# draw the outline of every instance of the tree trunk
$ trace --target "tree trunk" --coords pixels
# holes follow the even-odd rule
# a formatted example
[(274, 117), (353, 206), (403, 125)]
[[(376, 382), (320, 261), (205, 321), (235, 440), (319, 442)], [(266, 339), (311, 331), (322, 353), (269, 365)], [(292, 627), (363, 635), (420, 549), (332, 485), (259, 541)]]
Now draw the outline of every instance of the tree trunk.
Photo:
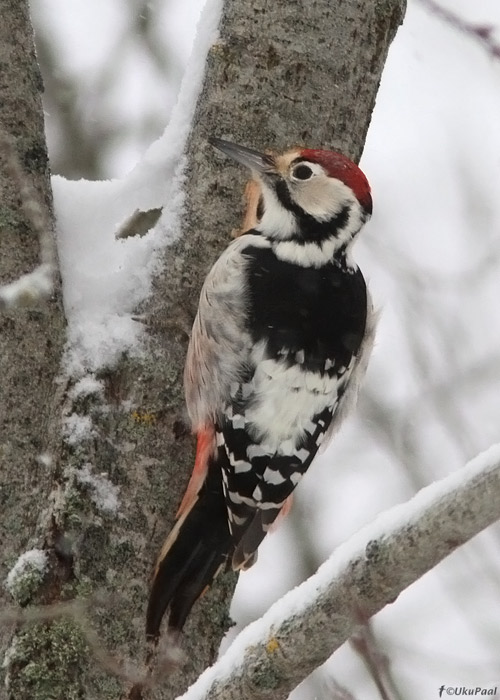
[[(84, 613), (98, 629), (98, 643), (88, 632), (82, 636), (74, 622), (57, 619), (51, 623), (23, 627), (9, 653), (9, 691), (11, 699), (90, 698), (117, 700), (124, 685), (108, 671), (114, 660), (102, 650), (107, 649), (117, 658), (143, 658), (144, 614), (151, 569), (187, 483), (193, 460), (193, 440), (186, 428), (182, 384), (182, 371), (187, 342), (186, 330), (193, 318), (201, 285), (208, 268), (228, 243), (231, 230), (238, 225), (244, 173), (214, 154), (205, 140), (211, 135), (226, 137), (253, 147), (281, 149), (294, 144), (338, 149), (355, 159), (360, 157), (388, 47), (403, 17), (405, 0), (352, 0), (300, 3), (292, 0), (264, 1), (227, 0), (222, 13), (219, 39), (211, 48), (188, 149), (186, 216), (181, 239), (167, 250), (164, 272), (157, 278), (152, 299), (145, 310), (149, 349), (142, 359), (124, 357), (117, 367), (98, 374), (101, 385), (88, 392), (74, 379), (59, 406), (68, 423), (85, 420), (92, 428), (80, 439), (72, 435), (63, 442), (61, 466), (52, 485), (51, 499), (41, 501), (46, 510), (37, 531), (53, 562), (39, 591), (29, 600), (46, 602), (90, 595), (102, 590), (111, 595)], [(196, 607), (185, 629), (183, 645), (188, 661), (154, 688), (149, 696), (163, 700), (175, 697), (215, 658), (221, 638), (229, 625), (228, 606), (235, 581), (234, 576), (222, 576)], [(22, 478), (42, 447), (29, 444), (38, 415), (26, 420), (29, 405), (45, 406), (59, 358), (59, 349), (50, 352), (51, 374), (43, 398), (19, 395), (12, 410), (24, 426), (24, 455), (15, 490), (28, 500), (33, 490)], [(120, 490), (118, 513), (102, 507), (87, 477), (90, 473), (96, 480), (103, 471)], [(28, 375), (37, 377), (46, 362), (43, 351), (14, 358), (25, 375), (27, 364), (39, 360)], [(37, 513), (32, 511), (12, 549), (18, 553), (31, 536)], [(53, 322), (45, 315), (36, 332), (52, 337)], [(18, 510), (8, 504), (10, 529), (20, 530)], [(17, 331), (18, 342), (28, 343), (34, 328), (28, 324)], [(4, 26), (7, 11), (20, 2), (0, 0)]]
[[(4, 581), (7, 573), (22, 551), (36, 543), (35, 529), (40, 513), (40, 504), (45, 504), (52, 488), (53, 472), (56, 468), (60, 439), (60, 422), (56, 380), (59, 370), (64, 339), (64, 323), (59, 284), (43, 308), (0, 310), (0, 581)], [(53, 228), (52, 200), (41, 97), (43, 86), (35, 55), (28, 5), (24, 0), (0, 0), (0, 127), (3, 145), (0, 154), (0, 287), (12, 282), (37, 267), (40, 253), (39, 237), (24, 209), (18, 180), (12, 178), (12, 160), (19, 166), (25, 183), (32, 188), (49, 226)], [(9, 630), (0, 624), (0, 654), (7, 649)], [(8, 599), (2, 586), (0, 593), (3, 608)], [(48, 244), (56, 247), (52, 229)], [(44, 456), (50, 453), (52, 457), (50, 466)], [(9, 142), (14, 153), (9, 153)]]

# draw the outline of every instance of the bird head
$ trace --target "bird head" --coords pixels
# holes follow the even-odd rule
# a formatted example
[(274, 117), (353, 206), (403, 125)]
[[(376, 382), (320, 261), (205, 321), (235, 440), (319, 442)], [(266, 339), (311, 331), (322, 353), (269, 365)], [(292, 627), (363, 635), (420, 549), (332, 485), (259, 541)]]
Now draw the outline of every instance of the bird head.
[(333, 151), (295, 148), (282, 153), (263, 153), (221, 139), (211, 138), (210, 143), (233, 159), (249, 168), (262, 185), (262, 216), (257, 229), (270, 237), (282, 240), (297, 239), (319, 242), (328, 237), (337, 237), (340, 244), (348, 244), (372, 212), (372, 202), (369, 183), (363, 173), (356, 164), (342, 154)]

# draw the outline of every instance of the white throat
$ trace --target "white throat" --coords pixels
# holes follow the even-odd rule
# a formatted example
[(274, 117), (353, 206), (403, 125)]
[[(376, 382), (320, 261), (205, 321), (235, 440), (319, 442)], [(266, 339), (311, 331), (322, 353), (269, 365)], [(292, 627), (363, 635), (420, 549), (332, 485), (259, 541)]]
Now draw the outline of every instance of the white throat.
[(298, 222), (294, 214), (283, 207), (274, 190), (261, 182), (264, 200), (264, 212), (256, 230), (271, 238), (283, 240), (287, 240), (291, 238), (299, 232)]

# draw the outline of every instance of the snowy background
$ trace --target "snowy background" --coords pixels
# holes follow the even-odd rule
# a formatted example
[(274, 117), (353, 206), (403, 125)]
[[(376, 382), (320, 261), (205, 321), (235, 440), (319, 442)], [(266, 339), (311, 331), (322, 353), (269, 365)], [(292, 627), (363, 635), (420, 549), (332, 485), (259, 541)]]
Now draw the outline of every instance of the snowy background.
[[(356, 414), (301, 484), (291, 517), (261, 548), (258, 564), (240, 577), (232, 611), (240, 629), (313, 571), (344, 540), (386, 508), (409, 498), (417, 489), (453, 471), (500, 438), (500, 66), (474, 38), (456, 32), (413, 0), (389, 56), (361, 164), (373, 187), (374, 216), (354, 251), (382, 315), (376, 347)], [(68, 369), (81, 375), (113, 360), (138, 339), (131, 315), (136, 304), (148, 293), (156, 252), (175, 232), (174, 214), (167, 212), (156, 231), (139, 239), (115, 240), (116, 230), (136, 207), (159, 206), (165, 198), (182, 139), (171, 139), (189, 112), (192, 97), (185, 95), (166, 136), (160, 139), (170, 116), (193, 42), (202, 1), (32, 0), (38, 47), (47, 86), (45, 107), (53, 171), (68, 178), (114, 179), (104, 183), (53, 181), (61, 231), (61, 257), (72, 348), (67, 359)], [(398, 695), (406, 700), (433, 700), (441, 685), (500, 687), (500, 532), (498, 528), (481, 535), (410, 588), (373, 620), (376, 651), (386, 656)], [(293, 696), (294, 700), (332, 699), (333, 680), (358, 699), (375, 700), (381, 698), (362, 660), (347, 644)], [(497, 0), (441, 0), (443, 4), (474, 23), (499, 27), (494, 36), (500, 42), (500, 5)], [(147, 186), (155, 172), (156, 187)], [(171, 200), (181, 194), (170, 190)]]

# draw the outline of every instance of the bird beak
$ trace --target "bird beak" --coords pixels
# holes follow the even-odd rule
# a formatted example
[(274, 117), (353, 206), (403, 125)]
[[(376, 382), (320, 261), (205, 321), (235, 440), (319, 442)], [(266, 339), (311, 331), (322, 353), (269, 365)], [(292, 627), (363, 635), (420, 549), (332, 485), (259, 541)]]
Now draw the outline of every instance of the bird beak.
[(234, 160), (259, 174), (276, 174), (276, 168), (273, 156), (259, 152), (255, 150), (220, 139), (216, 138), (209, 138), (209, 143), (221, 151)]

